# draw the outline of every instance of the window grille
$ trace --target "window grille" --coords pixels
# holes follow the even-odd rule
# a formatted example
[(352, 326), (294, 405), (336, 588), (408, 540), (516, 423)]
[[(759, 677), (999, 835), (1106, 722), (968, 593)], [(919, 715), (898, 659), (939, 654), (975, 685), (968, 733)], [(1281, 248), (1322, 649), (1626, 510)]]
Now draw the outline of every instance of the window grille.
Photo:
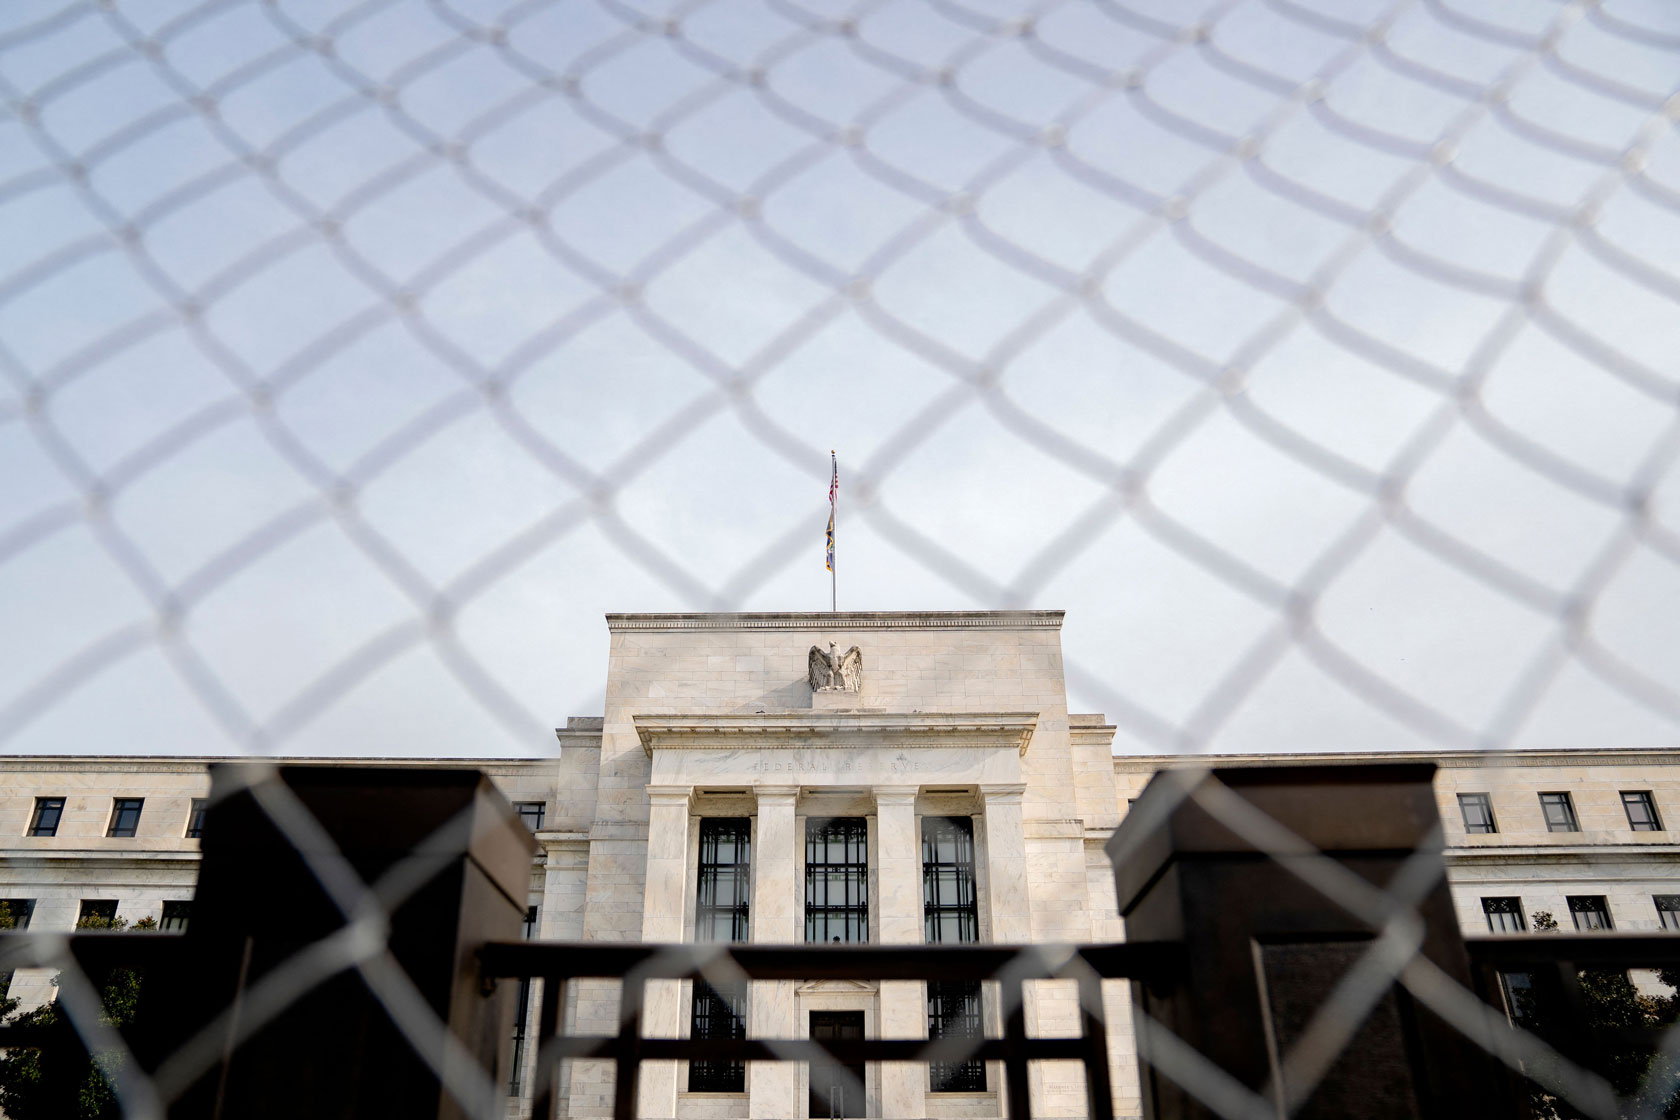
[[(977, 1038), (982, 1036), (980, 983), (976, 981), (949, 981), (928, 983), (928, 1032), (930, 1038)], [(986, 1087), (984, 1063), (979, 1061), (930, 1063), (930, 1085), (933, 1092), (983, 1092)]]
[(1554, 832), (1580, 832), (1578, 821), (1570, 794), (1566, 792), (1544, 792), (1539, 795), (1548, 830)]
[(185, 932), (188, 927), (191, 909), (191, 903), (187, 901), (167, 901), (163, 903), (159, 927), (163, 932)]
[(750, 821), (746, 818), (706, 818), (701, 821), (699, 862), (697, 872), (698, 889), (695, 940), (700, 941), (745, 941), (749, 935), (750, 861)]
[(1666, 930), (1680, 930), (1680, 895), (1653, 895), (1653, 901), (1657, 910), (1662, 928)]
[[(745, 1038), (745, 1017), (746, 985), (711, 984), (697, 978), (694, 982), (694, 993), (691, 1037), (697, 1039)], [(691, 1061), (689, 1065), (688, 1086), (690, 1092), (745, 1092), (745, 1063), (733, 1062)]]
[(1520, 899), (1516, 897), (1483, 897), (1482, 904), (1489, 931), (1495, 933), (1512, 933), (1523, 932), (1527, 928)]
[[(925, 933), (929, 944), (973, 943), (979, 940), (972, 820), (965, 818), (925, 817), (922, 821)], [(930, 1038), (977, 1037), (981, 1035), (981, 991), (979, 982), (962, 981), (928, 983), (928, 1029)], [(930, 1062), (930, 1084), (934, 1092), (976, 1092), (985, 1090), (985, 1067), (982, 1061)]]
[[(697, 872), (696, 941), (744, 941), (749, 937), (750, 861), (750, 820), (746, 818), (704, 818), (700, 823), (700, 840)], [(694, 1038), (745, 1038), (746, 985), (713, 985), (698, 979), (694, 983), (690, 1034)], [(743, 1062), (690, 1061), (688, 1081), (689, 1091), (745, 1092), (745, 1070)]]
[(1601, 896), (1568, 896), (1567, 901), (1576, 930), (1609, 930), (1613, 928), (1605, 897)]
[(1466, 832), (1472, 834), (1490, 834), (1498, 832), (1489, 794), (1485, 793), (1458, 794), (1458, 801)]
[(868, 940), (868, 868), (866, 820), (858, 818), (807, 821), (805, 880), (805, 938), (808, 943), (864, 942)]
[(977, 904), (975, 886), (972, 823), (968, 818), (927, 817), (922, 819), (925, 937), (928, 944), (972, 943), (979, 941)]

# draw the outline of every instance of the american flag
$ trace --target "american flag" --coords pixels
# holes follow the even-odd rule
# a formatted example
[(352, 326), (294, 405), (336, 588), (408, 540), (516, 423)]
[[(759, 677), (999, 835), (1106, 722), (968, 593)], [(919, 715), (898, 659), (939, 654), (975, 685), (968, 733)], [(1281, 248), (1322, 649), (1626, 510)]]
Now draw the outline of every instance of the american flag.
[(835, 453), (831, 450), (831, 459), (832, 471), (829, 497), (831, 508), (826, 537), (826, 568), (832, 572), (834, 568), (835, 505), (837, 495), (838, 483), (837, 460)]

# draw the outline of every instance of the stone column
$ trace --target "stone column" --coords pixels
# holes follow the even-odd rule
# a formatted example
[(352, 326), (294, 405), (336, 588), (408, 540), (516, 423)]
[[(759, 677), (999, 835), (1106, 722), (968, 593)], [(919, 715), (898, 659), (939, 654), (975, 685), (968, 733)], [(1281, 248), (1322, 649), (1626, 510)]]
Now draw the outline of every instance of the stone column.
[[(798, 925), (800, 909), (796, 869), (795, 807), (798, 787), (757, 787), (757, 833), (752, 853), (751, 940), (756, 943), (798, 943), (804, 939)], [(750, 1118), (789, 1118), (797, 1115), (798, 1066), (787, 1062), (749, 1062), (747, 1070)], [(748, 1029), (750, 1037), (791, 1038), (799, 1036), (793, 981), (757, 981), (752, 984)]]
[[(647, 791), (650, 804), (642, 936), (644, 942), (672, 943), (685, 940), (684, 920), (687, 880), (686, 874), (691, 786), (648, 786)], [(643, 1036), (679, 1038), (684, 1017), (681, 983), (676, 981), (651, 981), (646, 984), (643, 1014)], [(646, 1117), (675, 1117), (678, 1067), (676, 1061), (646, 1061), (641, 1066), (639, 1115)]]
[[(1023, 818), (1024, 783), (983, 784), (979, 787), (984, 800), (988, 911), (992, 942), (1024, 944), (1032, 940)], [(1024, 1017), (1029, 1034), (1039, 1029), (1034, 983), (1023, 984)], [(1029, 1067), (1028, 1079), (1043, 1112), (1048, 1104), (1043, 1062)], [(1005, 1087), (994, 1080), (1003, 1072), (1001, 1064), (993, 1064), (991, 1073), (1000, 1098), (1004, 1097)]]
[[(874, 918), (879, 942), (886, 944), (920, 944), (925, 941), (920, 856), (915, 814), (916, 786), (874, 788), (877, 811), (877, 912)], [(920, 1038), (926, 1036), (926, 998), (924, 985), (916, 981), (881, 981), (879, 1035), (883, 1038)], [(880, 1063), (882, 1115), (890, 1120), (923, 1117), (926, 1110), (926, 1066), (919, 1063)]]
[(996, 942), (1026, 943), (1032, 938), (1022, 806), (1025, 784), (981, 785), (980, 790), (984, 798), (986, 827), (985, 835), (989, 890), (989, 912), (992, 940)]
[[(540, 839), (546, 850), (543, 893), (539, 915), (539, 937), (548, 940), (583, 940), (589, 847), (587, 836), (582, 833), (550, 834)], [(536, 1082), (535, 1067), (536, 1031), (541, 1002), (540, 998), (532, 998), (527, 1028), (530, 1074), (524, 1081), (522, 1107), (527, 1107)], [(576, 1031), (577, 984), (566, 985), (561, 1012), (562, 1030)], [(569, 1102), (574, 1062), (559, 1062), (555, 1093), (560, 1102)]]

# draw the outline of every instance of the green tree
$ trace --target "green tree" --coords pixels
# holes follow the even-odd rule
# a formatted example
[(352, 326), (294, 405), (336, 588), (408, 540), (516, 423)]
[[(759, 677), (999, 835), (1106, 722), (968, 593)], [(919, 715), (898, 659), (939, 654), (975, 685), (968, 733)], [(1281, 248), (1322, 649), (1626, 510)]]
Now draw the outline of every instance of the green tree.
[[(18, 999), (9, 995), (12, 973), (4, 970), (0, 975), (0, 1022), (4, 1022), (15, 1013), (20, 1003)], [(13, 914), (9, 902), (0, 901), (0, 932), (17, 929), (17, 916)]]
[[(40, 1052), (32, 1049), (0, 1050), (0, 1111), (11, 1120), (60, 1120), (65, 1114), (56, 1101), (45, 1098), (45, 1073)], [(81, 1120), (115, 1120), (121, 1113), (109, 1080), (120, 1058), (110, 1054), (97, 1054), (83, 1061), (85, 1069), (79, 1074), (75, 1116)], [(134, 969), (118, 967), (102, 977), (92, 977), (100, 991), (106, 1022), (117, 1029), (132, 1022), (137, 1012), (142, 978)], [(17, 999), (0, 1002), (0, 1019), (19, 1026), (48, 1028), (59, 1022), (59, 1011), (53, 1002), (19, 1014)], [(122, 917), (108, 919), (95, 915), (78, 921), (77, 930), (109, 930), (156, 931), (158, 922), (148, 917), (131, 925)], [(0, 903), (0, 929), (15, 928), (15, 920), (5, 905)]]

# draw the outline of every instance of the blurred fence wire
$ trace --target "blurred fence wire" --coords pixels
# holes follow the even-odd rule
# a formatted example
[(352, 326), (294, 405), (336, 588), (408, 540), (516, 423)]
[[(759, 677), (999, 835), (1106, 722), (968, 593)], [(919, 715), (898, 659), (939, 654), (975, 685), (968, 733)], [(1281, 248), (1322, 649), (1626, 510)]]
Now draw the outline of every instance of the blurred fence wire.
[[(1508, 744), (1569, 670), (1672, 725), (1680, 694), (1660, 652), (1603, 638), (1600, 599), (1638, 568), (1649, 585), (1617, 610), (1665, 600), (1680, 546), (1664, 486), (1678, 450), (1680, 26), (1663, 6), (1229, 3), (1200, 7), (1119, 3), (601, 3), (11, 5), (0, 41), (9, 249), (0, 288), (0, 429), (16, 467), (0, 560), (18, 572), (46, 541), (83, 529), (150, 608), (93, 620), (63, 649), (33, 620), (0, 711), (0, 742), (52, 711), (90, 678), (140, 651), (158, 651), (238, 749), (272, 751), (406, 651), (428, 645), (478, 705), (527, 744), (553, 723), (458, 637), (457, 616), (545, 547), (586, 527), (691, 607), (731, 609), (812, 547), (805, 521), (758, 542), (720, 583), (700, 578), (674, 541), (624, 517), (620, 501), (695, 425), (727, 412), (759, 455), (819, 478), (825, 451), (765, 402), (765, 384), (836, 323), (855, 324), (882, 365), (906, 356), (945, 375), (944, 388), (870, 421), (888, 434), (843, 485), (847, 511), (963, 595), (998, 606), (1030, 601), (1126, 521), (1187, 572), (1258, 610), (1219, 639), (1234, 654), (1171, 707), (1075, 655), (1069, 678), (1144, 745), (1204, 747), (1286, 656), (1302, 657), (1356, 699), (1437, 746)], [(261, 711), (189, 633), (207, 597), (324, 521), (403, 597), (401, 616), (303, 675), (301, 687)], [(1095, 495), (1003, 576), (880, 498), (946, 418), (970, 402)], [(1323, 601), (1396, 540), (1449, 575), (1520, 654), (1479, 683), (1480, 707), (1429, 692), (1321, 622)], [(555, 485), (522, 522), (441, 569), (363, 508), (369, 488), (411, 472), (421, 490), (437, 482), (422, 453), (467, 416), (489, 420), (508, 453)], [(544, 362), (615, 316), (658, 361), (702, 375), (709, 388), (649, 417), (616, 458), (579, 452), (520, 393)], [(283, 465), (294, 491), (226, 519), (127, 500), (162, 468), (238, 425)], [(1118, 346), (1092, 380), (1144, 385), (1111, 443), (1078, 432), (1078, 399), (1059, 416), (1034, 397), (1029, 353), (1074, 322)], [(1316, 495), (1261, 548), (1171, 500), (1177, 456), (1240, 507), (1257, 472), (1271, 489)], [(1497, 476), (1538, 527), (1491, 530), (1476, 506), (1444, 514), (1438, 496)], [(455, 379), (390, 409), (355, 369), (423, 360)], [(633, 416), (647, 392), (604, 361), (584, 376)], [(1341, 402), (1303, 411), (1274, 368), (1319, 370), (1304, 392)], [(1208, 443), (1257, 448), (1269, 465), (1197, 456)]]
[[(1029, 602), (1129, 523), (1194, 581), (1166, 594), (1235, 595), (1260, 621), (1216, 635), (1231, 655), (1169, 707), (1075, 651), (1069, 679), (1149, 747), (1206, 746), (1265, 677), (1293, 655), (1428, 743), (1508, 744), (1568, 671), (1671, 725), (1680, 718), (1676, 678), (1650, 639), (1605, 641), (1600, 600), (1623, 580), (1616, 610), (1646, 619), (1668, 596), (1680, 546), (1665, 487), (1679, 444), (1680, 272), (1679, 27), (1671, 10), (1614, 4), (1313, 6), (1284, 0), (1199, 7), (1119, 3), (601, 3), (10, 5), (0, 35), (8, 249), (0, 286), (0, 430), (14, 466), (0, 558), (16, 575), (48, 542), (78, 530), (149, 606), (137, 616), (89, 589), (83, 627), (25, 620), (0, 713), (0, 742), (62, 705), (89, 679), (142, 651), (159, 652), (238, 750), (273, 751), (403, 653), (427, 645), (481, 707), (526, 744), (553, 723), (458, 637), (456, 618), (544, 548), (586, 528), (693, 608), (732, 609), (813, 546), (805, 520), (752, 543), (721, 580), (702, 579), (674, 539), (625, 517), (620, 502), (694, 426), (728, 413), (749, 446), (725, 449), (821, 477), (825, 451), (763, 397), (822, 332), (850, 323), (882, 367), (907, 358), (943, 374), (945, 386), (866, 420), (887, 435), (843, 484), (847, 512), (962, 595), (994, 606)], [(318, 524), (330, 523), (407, 604), (394, 621), (304, 671), (294, 692), (260, 706), (189, 633), (208, 597)], [(1093, 496), (1003, 575), (880, 497), (948, 417), (971, 402)], [(1514, 650), (1467, 704), (1380, 664), (1382, 636), (1351, 641), (1322, 622), (1324, 601), (1397, 541), (1445, 574)], [(500, 538), (461, 543), (446, 570), (364, 508), (369, 489), (410, 473), (416, 489), (436, 487), (445, 432), (468, 416), (489, 421), (506, 452), (552, 487)], [(558, 353), (612, 319), (627, 324), (629, 342), (710, 386), (663, 403), (597, 353), (582, 377), (645, 426), (608, 458), (572, 447), (522, 391)], [(158, 472), (235, 428), (279, 464), (293, 489), (195, 516), (191, 491), (125, 504)], [(1137, 382), (1110, 441), (1081, 430), (1082, 402), (1036, 400), (1032, 352), (1075, 325), (1108, 344), (1088, 384)], [(1230, 528), (1258, 476), (1307, 504), (1256, 546)], [(1171, 493), (1187, 460), (1230, 505), (1181, 514)], [(1526, 531), (1439, 498), (1495, 477), (1488, 500), (1533, 522)], [(400, 405), (372, 390), (366, 366), (401, 370)], [(1209, 444), (1256, 449), (1268, 465), (1204, 454)], [(423, 362), (454, 381), (444, 390), (413, 372)], [(437, 541), (452, 529), (417, 515)]]
[[(768, 397), (813, 341), (847, 323), (882, 367), (909, 360), (944, 379), (871, 423), (883, 434), (865, 463), (842, 476), (844, 509), (963, 596), (998, 607), (1030, 602), (1128, 522), (1187, 571), (1260, 610), (1216, 675), (1170, 712), (1091, 660), (1070, 659), (1068, 675), (1137, 741), (1161, 748), (1203, 748), (1286, 657), (1302, 657), (1360, 701), (1440, 747), (1509, 744), (1572, 665), (1627, 703), (1680, 724), (1679, 678), (1604, 632), (1605, 595), (1638, 567), (1662, 596), (1680, 569), (1680, 524), (1666, 490), (1680, 442), (1680, 15), (1662, 3), (1225, 3), (736, 0), (311, 4), (252, 0), (134, 4), (8, 4), (0, 14), (0, 435), (5, 441), (0, 573), (18, 573), (55, 537), (81, 531), (146, 603), (47, 657), (46, 627), (15, 631), (0, 697), (0, 744), (67, 703), (85, 682), (139, 652), (159, 652), (237, 750), (272, 753), (409, 649), (429, 647), (484, 711), (535, 750), (553, 725), (458, 636), (456, 618), (543, 549), (586, 528), (692, 608), (735, 609), (819, 540), (806, 519), (753, 543), (718, 580), (622, 510), (622, 500), (697, 426), (726, 414), (750, 446), (821, 491), (828, 455)], [(403, 600), (401, 615), (259, 712), (188, 633), (205, 600), (317, 525), (331, 524)], [(1322, 605), (1377, 550), (1400, 541), (1530, 634), (1480, 709), (1415, 687), (1322, 624)], [(949, 417), (970, 404), (1095, 495), (1004, 574), (881, 498)], [(559, 494), (497, 539), (452, 539), (454, 565), (427, 564), (365, 508), (365, 497), (472, 416)], [(606, 457), (561, 440), (525, 391), (555, 356), (610, 322), (628, 324), (610, 343), (703, 377), (704, 388), (651, 406), (649, 386), (602, 362), (598, 390), (646, 421)], [(1256, 448), (1276, 489), (1332, 494), (1311, 538), (1280, 525), (1264, 549), (1174, 505), (1174, 465), (1210, 441)], [(295, 490), (257, 518), (124, 504), (155, 472), (236, 427), (286, 468)], [(1299, 872), (1386, 930), (1339, 998), (1360, 1007), (1393, 980), (1473, 1035), (1486, 1011), (1418, 964), (1403, 889), (1384, 893), (1298, 851)], [(1105, 380), (1145, 382), (1111, 442), (1034, 390), (1034, 369), (1100, 352)], [(1566, 518), (1541, 524), (1548, 546), (1437, 502), (1480, 470)], [(1144, 1054), (1233, 1118), (1276, 1111), (1147, 1032)], [(1191, 794), (1271, 851), (1293, 852), (1292, 840), (1208, 786)], [(381, 365), (442, 371), (400, 409), (355, 371)], [(1307, 1086), (1358, 1025), (1352, 1015), (1311, 1034)], [(1601, 1084), (1562, 1066), (1560, 1090), (1590, 1114), (1607, 1114)], [(1249, 460), (1213, 458), (1214, 488), (1243, 503)], [(71, 975), (65, 1009), (101, 1044), (94, 996)], [(156, 1114), (152, 1085), (118, 1084), (132, 1115)], [(1666, 641), (1660, 610), (1619, 602)], [(1085, 341), (1043, 351), (1076, 324)], [(1279, 368), (1321, 371), (1294, 388)]]

